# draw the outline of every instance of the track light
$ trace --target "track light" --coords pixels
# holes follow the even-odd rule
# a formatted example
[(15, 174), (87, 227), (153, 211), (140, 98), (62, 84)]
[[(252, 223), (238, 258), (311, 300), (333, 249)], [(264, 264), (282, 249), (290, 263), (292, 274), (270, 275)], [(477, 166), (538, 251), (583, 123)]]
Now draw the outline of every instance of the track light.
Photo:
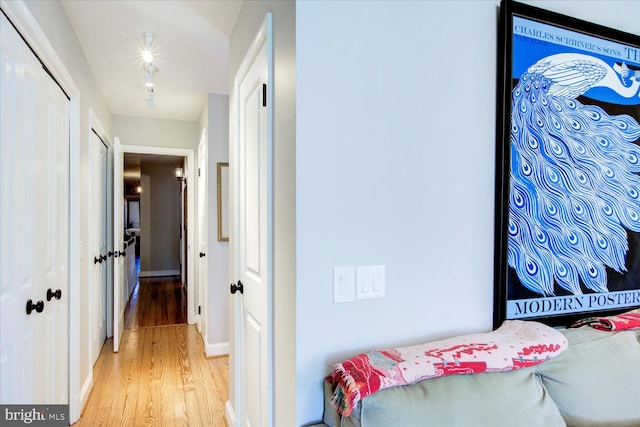
[(151, 46), (152, 46), (153, 36), (151, 32), (145, 32), (145, 48), (142, 52), (142, 58), (144, 62), (143, 67), (145, 74), (145, 87), (147, 88), (148, 96), (146, 100), (147, 105), (151, 109), (155, 108), (154, 97), (154, 80), (153, 82), (154, 73), (158, 71), (158, 69), (153, 62), (153, 58)]
[(145, 75), (145, 86), (149, 88), (152, 88), (154, 85), (153, 80), (153, 76), (152, 72), (148, 71), (147, 71)]
[(154, 90), (151, 86), (149, 89), (148, 87), (148, 97), (146, 100), (146, 102), (149, 108), (151, 109), (155, 108), (154, 95)]
[(144, 62), (150, 65), (153, 61), (153, 56), (151, 52), (152, 36), (153, 38), (152, 33), (148, 32), (145, 33), (146, 44), (145, 48), (142, 53), (142, 57)]
[(142, 52), (143, 61), (148, 64), (149, 64), (153, 62), (153, 56), (150, 51), (146, 50)]

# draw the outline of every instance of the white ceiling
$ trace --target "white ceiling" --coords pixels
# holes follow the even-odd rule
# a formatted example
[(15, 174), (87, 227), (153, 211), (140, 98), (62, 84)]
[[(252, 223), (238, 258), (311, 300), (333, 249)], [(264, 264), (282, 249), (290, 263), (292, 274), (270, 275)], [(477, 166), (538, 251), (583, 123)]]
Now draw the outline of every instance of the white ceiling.
[[(229, 37), (244, 2), (240, 0), (61, 0), (65, 8), (109, 108), (114, 115), (138, 116), (180, 120), (197, 121), (206, 102), (208, 93), (228, 94), (228, 55)], [(145, 47), (145, 32), (153, 33), (152, 51), (155, 65), (160, 69), (154, 76), (154, 96), (155, 108), (150, 109), (146, 103), (147, 93), (141, 50)]]

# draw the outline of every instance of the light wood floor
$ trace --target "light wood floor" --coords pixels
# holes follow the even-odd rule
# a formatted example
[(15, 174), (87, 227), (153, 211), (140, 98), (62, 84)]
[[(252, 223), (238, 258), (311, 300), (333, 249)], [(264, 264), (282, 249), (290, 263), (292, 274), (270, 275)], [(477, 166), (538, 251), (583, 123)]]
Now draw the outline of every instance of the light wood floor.
[[(145, 327), (143, 318), (133, 321), (129, 317), (122, 339), (120, 351), (113, 354), (113, 339), (107, 339), (93, 371), (94, 386), (78, 426), (214, 426), (225, 426), (224, 415), (224, 404), (228, 399), (228, 357), (205, 358), (203, 341), (195, 326), (185, 324)], [(141, 304), (146, 291), (142, 284), (136, 303)], [(139, 313), (139, 309), (128, 307), (127, 314)], [(149, 313), (159, 311), (153, 308)]]

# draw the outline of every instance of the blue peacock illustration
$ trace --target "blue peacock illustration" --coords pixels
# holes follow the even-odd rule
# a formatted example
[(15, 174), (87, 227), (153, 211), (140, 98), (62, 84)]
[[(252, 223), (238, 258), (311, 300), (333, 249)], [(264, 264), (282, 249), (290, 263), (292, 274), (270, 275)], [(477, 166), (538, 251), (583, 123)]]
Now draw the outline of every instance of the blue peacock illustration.
[(606, 267), (622, 273), (626, 271), (625, 263), (628, 250), (627, 231), (640, 232), (640, 148), (640, 125), (630, 115), (610, 115), (597, 105), (582, 105), (576, 98), (597, 86), (605, 87), (628, 99), (640, 97), (640, 72), (632, 70), (623, 63), (608, 64), (599, 58), (583, 54), (564, 53), (545, 57), (530, 67), (520, 78), (512, 93), (511, 130), (511, 177), (508, 240), (508, 263), (516, 272), (521, 283), (535, 293), (545, 296), (555, 296), (554, 283), (575, 295), (583, 293), (580, 282), (594, 292), (608, 292)]

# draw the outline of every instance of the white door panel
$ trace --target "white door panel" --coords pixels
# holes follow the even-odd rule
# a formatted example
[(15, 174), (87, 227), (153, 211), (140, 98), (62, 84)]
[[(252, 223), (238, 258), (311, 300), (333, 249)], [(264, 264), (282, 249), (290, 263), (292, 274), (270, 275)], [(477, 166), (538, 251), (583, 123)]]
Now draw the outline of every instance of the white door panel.
[(91, 192), (90, 237), (91, 250), (90, 254), (92, 266), (91, 295), (92, 316), (91, 349), (91, 355), (92, 365), (96, 362), (107, 334), (106, 290), (107, 282), (107, 270), (109, 263), (108, 253), (107, 228), (107, 196), (106, 192), (107, 166), (107, 147), (95, 133), (91, 132), (90, 136), (91, 156)]
[(114, 138), (113, 151), (114, 164), (113, 169), (114, 180), (113, 185), (113, 245), (115, 254), (113, 260), (113, 340), (114, 352), (118, 352), (121, 338), (124, 327), (124, 312), (126, 303), (124, 303), (125, 295), (128, 296), (123, 288), (125, 271), (124, 270), (125, 257), (124, 254), (124, 182), (123, 172), (124, 154), (121, 144), (118, 138)]
[[(39, 62), (3, 14), (0, 24), (0, 121), (1, 201), (0, 298), (0, 403), (64, 404), (68, 402), (68, 312), (69, 148), (69, 101), (63, 92), (44, 70)], [(28, 299), (37, 307), (28, 314)]]
[(239, 347), (241, 372), (239, 376), (242, 399), (240, 414), (240, 424), (247, 426), (266, 426), (272, 424), (271, 394), (271, 348), (272, 336), (271, 313), (271, 240), (271, 182), (269, 110), (266, 104), (268, 73), (268, 57), (267, 40), (263, 38), (260, 46), (255, 49), (253, 58), (247, 57), (244, 61), (252, 61), (238, 84), (238, 124), (236, 181), (237, 208), (235, 220), (237, 227), (237, 244), (236, 257), (237, 275), (243, 286), (243, 291), (239, 323), (241, 333)]

